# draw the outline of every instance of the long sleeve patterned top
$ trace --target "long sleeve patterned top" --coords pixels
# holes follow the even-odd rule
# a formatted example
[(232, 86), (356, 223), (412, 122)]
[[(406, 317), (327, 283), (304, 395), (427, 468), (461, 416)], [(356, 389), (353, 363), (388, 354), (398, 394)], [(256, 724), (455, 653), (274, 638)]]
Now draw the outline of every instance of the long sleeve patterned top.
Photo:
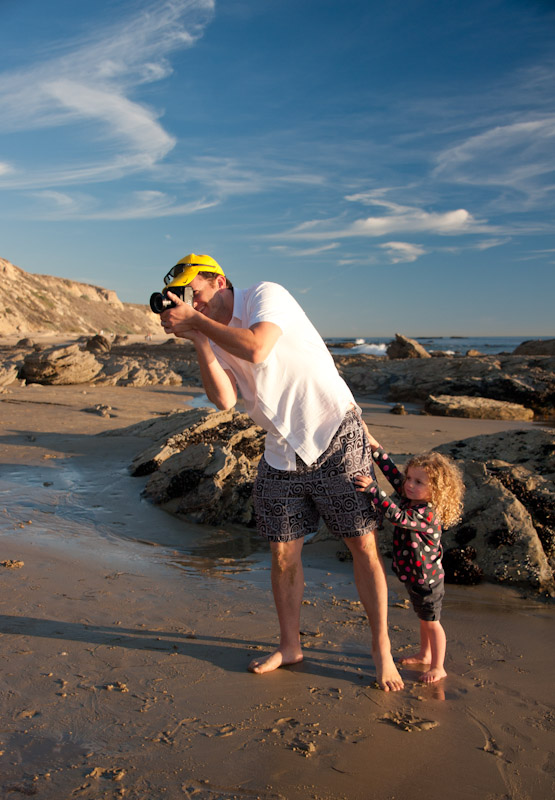
[[(394, 524), (393, 547), (393, 568), (400, 580), (410, 585), (427, 587), (431, 588), (445, 578), (442, 564), (441, 525), (431, 503), (424, 501), (411, 501), (399, 494), (399, 503), (395, 502), (373, 481), (365, 490), (378, 510)], [(403, 476), (387, 453), (381, 447), (372, 449), (372, 457), (394, 489), (401, 490), (403, 482)]]

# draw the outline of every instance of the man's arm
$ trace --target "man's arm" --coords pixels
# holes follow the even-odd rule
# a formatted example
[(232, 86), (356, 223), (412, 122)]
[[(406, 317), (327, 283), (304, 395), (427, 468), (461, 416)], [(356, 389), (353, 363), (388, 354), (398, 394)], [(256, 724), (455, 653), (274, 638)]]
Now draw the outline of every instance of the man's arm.
[(195, 338), (188, 335), (196, 330), (210, 339), (230, 354), (254, 364), (263, 362), (268, 356), (282, 332), (281, 328), (273, 322), (259, 322), (254, 324), (249, 328), (233, 328), (213, 320), (184, 303), (170, 291), (167, 296), (176, 303), (176, 307), (164, 312), (161, 319), (165, 331), (186, 338)]
[(208, 398), (218, 409), (225, 410), (233, 408), (237, 401), (237, 388), (235, 380), (231, 372), (224, 369), (218, 361), (206, 337), (200, 334), (194, 337), (193, 341), (197, 354), (197, 358), (201, 374), (202, 383)]

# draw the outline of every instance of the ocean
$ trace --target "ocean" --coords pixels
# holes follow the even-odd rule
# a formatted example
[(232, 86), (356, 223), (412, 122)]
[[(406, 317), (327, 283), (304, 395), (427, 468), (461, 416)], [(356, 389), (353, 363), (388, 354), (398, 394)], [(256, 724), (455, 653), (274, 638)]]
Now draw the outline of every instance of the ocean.
[[(523, 342), (532, 339), (548, 339), (553, 337), (510, 336), (512, 337), (412, 337), (428, 351), (441, 351), (455, 355), (465, 355), (468, 350), (474, 349), (486, 355), (502, 353), (512, 353), (517, 346)], [(386, 355), (386, 346), (394, 337), (330, 337), (325, 339), (331, 351), (338, 354), (343, 353), (366, 353), (374, 355)], [(340, 346), (347, 343), (354, 343), (354, 346), (347, 349)]]

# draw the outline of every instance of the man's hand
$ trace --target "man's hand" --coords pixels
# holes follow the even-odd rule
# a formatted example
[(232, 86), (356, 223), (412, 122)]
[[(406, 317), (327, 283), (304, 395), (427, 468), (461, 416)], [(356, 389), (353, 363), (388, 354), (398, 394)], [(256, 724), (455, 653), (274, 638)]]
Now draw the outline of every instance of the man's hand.
[(160, 318), (162, 327), (166, 333), (172, 333), (181, 338), (196, 338), (193, 332), (195, 317), (199, 314), (192, 307), (172, 292), (168, 291), (166, 296), (175, 303), (175, 308), (169, 308), (162, 313)]

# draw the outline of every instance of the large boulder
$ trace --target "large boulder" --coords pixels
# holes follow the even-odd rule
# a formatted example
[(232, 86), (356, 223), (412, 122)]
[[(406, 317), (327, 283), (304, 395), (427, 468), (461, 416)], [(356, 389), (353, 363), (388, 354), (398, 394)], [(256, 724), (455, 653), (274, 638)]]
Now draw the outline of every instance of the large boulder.
[[(142, 492), (144, 496), (174, 515), (198, 523), (216, 524), (231, 523), (254, 526), (252, 488), (258, 463), (264, 448), (264, 431), (253, 423), (247, 415), (236, 411), (209, 412), (205, 408), (173, 415), (159, 424), (165, 432), (156, 442), (135, 458), (131, 466), (131, 473), (136, 476), (152, 475)], [(147, 421), (149, 436), (156, 435), (156, 427)], [(141, 427), (135, 426), (125, 432), (139, 434)]]
[(25, 379), (27, 383), (35, 383), (49, 385), (68, 385), (89, 383), (101, 371), (102, 365), (92, 353), (81, 350), (77, 344), (64, 347), (56, 347), (31, 353), (25, 356), (20, 372), (20, 377)]
[(551, 339), (547, 340), (528, 340), (517, 346), (513, 352), (516, 355), (544, 355), (555, 356), (555, 339)]
[(476, 551), (476, 561), (482, 569), (485, 577), (497, 581), (525, 585), (551, 596), (555, 595), (554, 573), (555, 567), (555, 431), (547, 429), (530, 429), (479, 436), (443, 445), (435, 449), (456, 458), (463, 468), (466, 490), (463, 520), (459, 525), (445, 532), (443, 539), (445, 549), (472, 546)]
[(387, 345), (386, 351), (389, 359), (425, 358), (428, 359), (432, 357), (425, 349), (425, 348), (416, 341), (397, 333), (396, 332), (395, 339)]
[(535, 417), (533, 411), (519, 404), (479, 397), (443, 395), (436, 396), (430, 395), (424, 406), (425, 411), (430, 414), (438, 416), (458, 417), (480, 419), (523, 420), (531, 420)]

